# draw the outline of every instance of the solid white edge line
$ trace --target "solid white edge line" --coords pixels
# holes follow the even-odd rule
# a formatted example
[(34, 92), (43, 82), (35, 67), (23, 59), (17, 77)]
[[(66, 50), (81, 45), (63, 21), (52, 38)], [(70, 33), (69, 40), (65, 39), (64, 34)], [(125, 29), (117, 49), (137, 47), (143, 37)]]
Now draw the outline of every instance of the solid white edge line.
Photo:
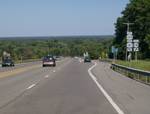
[(99, 83), (96, 78), (92, 73), (91, 70), (98, 65), (97, 64), (95, 61), (95, 63), (92, 67), (88, 69), (88, 72), (90, 76), (96, 84), (101, 92), (103, 93), (106, 98), (113, 107), (117, 112), (119, 114), (124, 114), (124, 113), (119, 107), (113, 100), (109, 95)]
[(34, 87), (36, 84), (33, 84), (31, 85), (27, 88), (25, 89), (30, 89)]

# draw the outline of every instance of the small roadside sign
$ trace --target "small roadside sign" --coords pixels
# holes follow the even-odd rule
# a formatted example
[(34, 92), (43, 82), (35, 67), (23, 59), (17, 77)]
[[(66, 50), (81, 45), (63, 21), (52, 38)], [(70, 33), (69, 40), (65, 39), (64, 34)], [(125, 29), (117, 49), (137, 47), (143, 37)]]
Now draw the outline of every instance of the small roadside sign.
[(128, 31), (127, 34), (128, 35), (132, 35), (133, 33)]
[(138, 46), (137, 48), (134, 48), (135, 53), (136, 52), (139, 51), (139, 50)]
[(133, 35), (127, 35), (127, 39), (133, 39)]
[(115, 48), (115, 52), (118, 53), (118, 48)]
[(112, 53), (116, 52), (115, 51), (115, 47), (113, 45), (111, 49)]
[(139, 43), (134, 43), (134, 48), (138, 48), (139, 47)]
[(133, 40), (131, 39), (127, 39), (127, 42), (131, 42), (132, 44)]
[(131, 42), (127, 43), (127, 48), (132, 48), (133, 47), (133, 43), (129, 43)]
[(132, 52), (132, 47), (127, 47), (127, 51), (130, 52)]
[(139, 43), (139, 40), (135, 39), (136, 40), (132, 40), (134, 41), (132, 42)]

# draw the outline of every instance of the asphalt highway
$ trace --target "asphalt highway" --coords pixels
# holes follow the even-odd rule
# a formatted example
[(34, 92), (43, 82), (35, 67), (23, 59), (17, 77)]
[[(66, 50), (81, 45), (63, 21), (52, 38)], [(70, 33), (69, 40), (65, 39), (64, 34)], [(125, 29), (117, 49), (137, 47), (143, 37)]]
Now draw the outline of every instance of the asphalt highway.
[(0, 72), (3, 72), (12, 70), (22, 67), (31, 66), (32, 65), (41, 64), (41, 61), (37, 61), (33, 62), (29, 62), (17, 64), (16, 63), (14, 67), (1, 67), (1, 64), (0, 67)]
[(12, 75), (6, 74), (10, 70), (0, 71), (0, 114), (150, 114), (150, 97), (150, 87), (141, 83), (137, 82), (111, 70), (109, 64), (97, 61), (93, 61), (92, 63), (84, 63), (82, 59), (76, 58), (64, 58), (57, 63), (56, 67), (45, 67), (43, 68), (40, 62), (28, 65), (22, 68), (24, 70), (17, 70), (20, 68), (14, 68)]

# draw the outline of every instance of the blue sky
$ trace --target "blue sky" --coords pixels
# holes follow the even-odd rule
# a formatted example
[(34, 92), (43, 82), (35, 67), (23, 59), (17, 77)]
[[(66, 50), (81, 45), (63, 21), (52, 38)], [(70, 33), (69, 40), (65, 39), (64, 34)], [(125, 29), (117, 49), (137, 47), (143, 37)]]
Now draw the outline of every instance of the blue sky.
[(115, 23), (118, 16), (121, 16), (121, 12), (125, 7), (129, 0), (0, 0), (0, 37), (21, 36), (55, 36), (78, 35), (110, 35), (114, 34), (114, 23)]

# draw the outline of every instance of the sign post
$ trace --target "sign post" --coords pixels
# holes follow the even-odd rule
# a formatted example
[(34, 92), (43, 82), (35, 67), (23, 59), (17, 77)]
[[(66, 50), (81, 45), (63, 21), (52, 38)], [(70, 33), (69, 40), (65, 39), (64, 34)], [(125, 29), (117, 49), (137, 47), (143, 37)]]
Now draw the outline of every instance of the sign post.
[[(134, 33), (130, 32), (130, 25), (133, 25), (135, 23), (131, 23), (127, 22), (129, 23), (122, 23), (126, 25), (127, 25), (127, 39), (126, 52), (126, 59), (127, 61), (130, 57), (131, 60), (132, 56), (132, 52), (135, 52), (135, 60), (137, 60), (137, 56), (139, 49), (139, 40), (135, 39), (133, 41), (133, 34)], [(128, 57), (128, 53), (129, 51), (129, 55)]]
[(132, 58), (133, 44), (133, 36), (132, 32), (127, 31), (127, 47), (126, 45), (127, 51), (126, 49), (127, 53), (126, 51), (127, 56), (126, 54), (126, 60), (128, 60), (128, 51), (130, 56), (131, 56), (130, 59)]
[(115, 48), (113, 45), (111, 50), (113, 54), (113, 56), (114, 62), (117, 58), (118, 54), (118, 48)]
[[(130, 25), (131, 25), (135, 24), (133, 23), (127, 22), (129, 23), (122, 23), (126, 25), (127, 25), (127, 42), (131, 43), (133, 41), (131, 41), (133, 38), (132, 32), (130, 32)], [(129, 55), (131, 55), (132, 50), (131, 52), (132, 48), (131, 50), (131, 45), (130, 47), (126, 47), (126, 62), (128, 59), (128, 52), (130, 52)], [(129, 45), (130, 45), (130, 44), (129, 43)]]

